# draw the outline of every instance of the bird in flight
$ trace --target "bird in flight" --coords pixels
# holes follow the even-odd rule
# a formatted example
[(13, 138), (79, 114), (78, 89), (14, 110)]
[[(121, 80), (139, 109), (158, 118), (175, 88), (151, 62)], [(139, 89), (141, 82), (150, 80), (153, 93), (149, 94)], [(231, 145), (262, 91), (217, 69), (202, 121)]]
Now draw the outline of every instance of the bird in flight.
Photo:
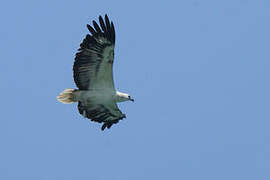
[(107, 128), (109, 129), (112, 125), (117, 123), (127, 116), (121, 112), (116, 103), (127, 101), (134, 101), (129, 94), (123, 93), (116, 90), (114, 86), (113, 75), (114, 52), (115, 42), (115, 31), (113, 22), (110, 21), (106, 14), (104, 19), (99, 15), (99, 24), (95, 21), (93, 21), (93, 27), (88, 24), (86, 25), (91, 34), (87, 34), (76, 54), (73, 69), (73, 75), (75, 83), (78, 89), (66, 89), (57, 96), (57, 100), (65, 104), (70, 104), (78, 101), (78, 110), (80, 114), (94, 122), (103, 123), (101, 130)]

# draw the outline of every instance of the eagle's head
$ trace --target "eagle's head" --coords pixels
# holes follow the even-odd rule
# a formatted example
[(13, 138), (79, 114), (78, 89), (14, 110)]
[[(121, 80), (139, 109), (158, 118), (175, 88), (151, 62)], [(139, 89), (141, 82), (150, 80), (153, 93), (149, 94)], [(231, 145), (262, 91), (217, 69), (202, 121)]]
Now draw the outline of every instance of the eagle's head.
[(117, 97), (117, 102), (131, 101), (134, 102), (134, 99), (128, 94), (117, 91), (116, 93)]

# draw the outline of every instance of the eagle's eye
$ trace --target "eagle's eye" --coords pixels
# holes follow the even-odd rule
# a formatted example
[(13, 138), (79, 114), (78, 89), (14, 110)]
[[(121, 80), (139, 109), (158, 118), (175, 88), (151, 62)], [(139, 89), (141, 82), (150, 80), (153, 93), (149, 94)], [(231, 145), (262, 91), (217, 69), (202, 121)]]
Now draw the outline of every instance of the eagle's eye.
[(131, 97), (129, 94), (128, 98), (130, 99)]

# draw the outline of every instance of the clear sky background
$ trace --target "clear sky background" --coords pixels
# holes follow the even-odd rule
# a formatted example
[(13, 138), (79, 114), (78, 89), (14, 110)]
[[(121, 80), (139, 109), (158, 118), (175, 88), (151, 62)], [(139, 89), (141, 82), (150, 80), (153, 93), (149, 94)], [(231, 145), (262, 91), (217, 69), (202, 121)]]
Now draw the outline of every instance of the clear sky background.
[[(166, 179), (175, 180), (240, 180), (270, 180), (270, 87), (269, 83), (270, 71), (270, 0), (228, 0), (224, 1), (212, 0), (152, 1), (139, 0), (135, 1), (56, 1), (52, 0), (44, 1), (33, 0), (31, 1), (2, 1), (0, 10), (1, 88), (1, 118), (0, 179), (7, 180), (130, 180), (147, 179), (162, 180)], [(127, 102), (120, 104), (121, 109), (128, 117), (102, 133), (100, 124), (93, 123), (79, 115), (76, 104), (66, 105), (56, 102), (56, 96), (66, 88), (75, 88), (72, 75), (72, 67), (76, 50), (88, 31), (85, 25), (107, 13), (116, 27), (116, 41), (114, 75), (116, 87), (121, 91), (130, 93), (135, 99), (135, 103)]]

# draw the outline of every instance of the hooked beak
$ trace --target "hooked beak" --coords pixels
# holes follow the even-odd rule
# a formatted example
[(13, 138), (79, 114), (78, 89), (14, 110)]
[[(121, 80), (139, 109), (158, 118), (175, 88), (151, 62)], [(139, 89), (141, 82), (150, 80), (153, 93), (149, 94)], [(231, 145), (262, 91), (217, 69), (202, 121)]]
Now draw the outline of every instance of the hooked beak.
[(134, 102), (134, 99), (130, 98), (130, 101)]

